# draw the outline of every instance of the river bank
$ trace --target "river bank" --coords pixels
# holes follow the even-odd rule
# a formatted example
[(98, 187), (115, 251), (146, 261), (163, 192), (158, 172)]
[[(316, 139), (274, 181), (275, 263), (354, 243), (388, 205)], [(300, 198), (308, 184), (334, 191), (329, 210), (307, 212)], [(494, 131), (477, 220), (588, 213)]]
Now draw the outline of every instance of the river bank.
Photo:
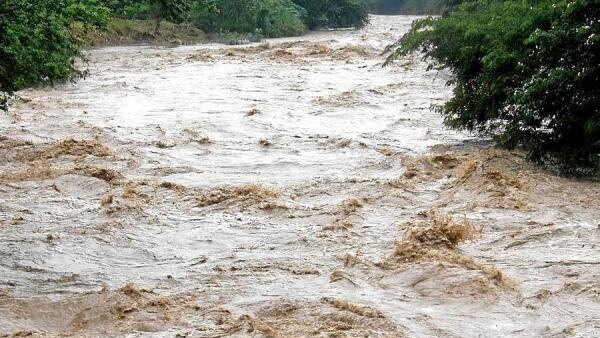
[(189, 24), (177, 24), (162, 20), (158, 28), (155, 20), (133, 20), (111, 19), (105, 28), (101, 29), (97, 28), (86, 28), (81, 24), (77, 24), (72, 27), (71, 31), (75, 38), (80, 41), (83, 46), (87, 48), (96, 48), (112, 46), (117, 46), (141, 44), (145, 44), (169, 46), (176, 46), (210, 42), (210, 37), (201, 30)]

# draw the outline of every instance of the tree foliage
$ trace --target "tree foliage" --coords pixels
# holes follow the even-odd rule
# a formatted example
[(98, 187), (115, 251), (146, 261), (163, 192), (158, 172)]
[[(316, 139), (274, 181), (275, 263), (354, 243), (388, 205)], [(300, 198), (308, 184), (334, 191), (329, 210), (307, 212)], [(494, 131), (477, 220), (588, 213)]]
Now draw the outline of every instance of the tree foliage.
[(189, 0), (104, 0), (105, 5), (110, 8), (114, 15), (126, 19), (141, 19), (139, 20), (149, 19), (168, 20), (174, 22), (182, 22), (186, 20), (188, 13), (193, 1)]
[(212, 32), (217, 31), (223, 31), (243, 33), (255, 33), (270, 37), (292, 36), (304, 33), (305, 27), (297, 7), (289, 0), (240, 0), (236, 1), (220, 0), (206, 0), (202, 1), (196, 1), (192, 7), (191, 16), (191, 22), (201, 29)]
[(396, 15), (399, 14), (413, 14), (417, 15), (430, 14), (442, 14), (447, 7), (448, 0), (372, 0), (372, 7), (375, 13), (380, 14)]
[(80, 74), (73, 65), (75, 57), (80, 56), (76, 41), (71, 35), (69, 29), (71, 24), (75, 21), (80, 21), (90, 25), (104, 25), (108, 17), (108, 10), (95, 0), (67, 0), (52, 2), (41, 0), (1, 0), (0, 5), (0, 93), (4, 92), (2, 102), (6, 104), (6, 94), (34, 84), (50, 82), (57, 79), (67, 79)]
[(80, 49), (71, 29), (75, 23), (91, 26), (104, 26), (113, 15), (125, 19), (156, 19), (157, 32), (162, 19), (178, 23), (188, 22), (210, 32), (226, 32), (251, 33), (260, 36), (274, 37), (300, 35), (309, 27), (358, 27), (364, 25), (368, 19), (366, 0), (156, 0), (62, 0), (58, 1), (36, 0), (0, 0), (0, 108), (6, 109), (6, 96), (17, 90), (36, 84), (42, 84), (83, 75), (74, 65), (76, 59), (81, 57)]
[(362, 0), (293, 0), (295, 4), (306, 10), (305, 22), (310, 29), (321, 28), (328, 28), (351, 27), (359, 28), (365, 26), (368, 22), (369, 2)]
[(448, 126), (494, 136), (500, 144), (510, 147), (523, 146), (535, 161), (555, 164), (565, 172), (585, 175), (597, 173), (600, 166), (600, 77), (600, 6), (597, 0), (476, 0), (462, 2), (442, 17), (421, 19), (415, 22), (411, 30), (392, 46), (388, 63), (400, 56), (419, 51), (437, 63), (431, 65), (450, 68), (455, 76), (451, 84), (455, 85), (452, 98), (437, 109), (444, 115)]
[(218, 0), (105, 0), (108, 6), (112, 8), (116, 14), (125, 18), (136, 19), (147, 19), (153, 16), (162, 15), (166, 19), (178, 22), (187, 20), (204, 30), (209, 32), (222, 31), (245, 33), (259, 32), (268, 37), (288, 36), (301, 34), (307, 29), (322, 28), (363, 27), (368, 21), (369, 0)]

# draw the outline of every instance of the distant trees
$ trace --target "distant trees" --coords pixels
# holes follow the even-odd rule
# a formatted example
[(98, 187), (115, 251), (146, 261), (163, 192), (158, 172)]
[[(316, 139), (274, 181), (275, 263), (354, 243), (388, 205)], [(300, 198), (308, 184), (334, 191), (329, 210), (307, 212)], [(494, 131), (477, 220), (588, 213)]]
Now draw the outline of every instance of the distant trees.
[(375, 13), (380, 14), (387, 14), (394, 15), (401, 14), (401, 10), (402, 6), (406, 0), (372, 0), (372, 7)]
[(156, 22), (156, 31), (158, 31), (160, 26), (161, 21), (166, 19), (171, 21), (178, 22), (186, 20), (189, 9), (191, 5), (189, 1), (185, 0), (151, 0), (152, 15)]
[(301, 34), (307, 29), (321, 28), (362, 27), (368, 22), (369, 0), (215, 0), (105, 0), (106, 4), (119, 16), (132, 19), (144, 19), (155, 18), (159, 21), (163, 19), (177, 22), (188, 21), (206, 31), (225, 31), (245, 33), (253, 33), (258, 31), (265, 35), (270, 37)]
[(306, 11), (305, 17), (305, 21), (309, 29), (320, 28), (354, 27), (358, 28), (362, 27), (368, 23), (369, 2), (365, 0), (293, 0), (294, 3), (302, 8)]
[(372, 7), (374, 12), (378, 14), (386, 14), (390, 15), (405, 14), (413, 14), (417, 15), (424, 14), (440, 14), (447, 8), (448, 0), (372, 0)]
[(74, 78), (83, 74), (74, 67), (74, 60), (81, 56), (79, 47), (71, 32), (72, 25), (76, 22), (89, 26), (104, 26), (113, 15), (125, 19), (155, 19), (157, 30), (162, 20), (177, 22), (188, 22), (210, 32), (238, 32), (270, 37), (300, 35), (308, 28), (325, 27), (331, 28), (344, 27), (360, 27), (368, 21), (366, 0), (62, 0), (58, 1), (38, 0), (0, 0), (0, 109), (6, 109), (7, 96), (17, 90), (33, 85)]
[(444, 116), (449, 126), (493, 136), (500, 144), (508, 147), (523, 146), (533, 160), (554, 165), (567, 174), (586, 175), (600, 175), (600, 3), (595, 0), (471, 0), (454, 7), (444, 17), (423, 19), (415, 22), (411, 30), (392, 46), (388, 63), (403, 55), (418, 51), (434, 61), (430, 67), (447, 67), (455, 73), (451, 84), (455, 85), (452, 99), (437, 108)]
[(222, 31), (244, 33), (254, 33), (270, 37), (274, 37), (300, 35), (305, 32), (306, 28), (303, 22), (301, 12), (290, 0), (240, 0), (236, 1), (220, 0), (195, 1), (190, 12), (190, 22), (199, 28), (209, 32)]
[(189, 10), (193, 2), (203, 2), (203, 0), (194, 1), (192, 0), (103, 0), (104, 4), (118, 17), (129, 19), (154, 19), (158, 21), (167, 20), (175, 22), (185, 21)]

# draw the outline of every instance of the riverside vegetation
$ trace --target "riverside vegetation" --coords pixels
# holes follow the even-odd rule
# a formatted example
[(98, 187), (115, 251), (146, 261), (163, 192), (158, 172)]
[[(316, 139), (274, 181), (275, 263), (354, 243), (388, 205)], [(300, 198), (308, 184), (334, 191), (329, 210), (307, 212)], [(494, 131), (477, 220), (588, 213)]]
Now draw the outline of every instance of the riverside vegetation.
[(598, 55), (600, 6), (597, 0), (456, 0), (422, 1), (415, 7), (412, 0), (399, 1), (385, 0), (243, 0), (237, 1), (215, 0), (68, 0), (55, 3), (39, 0), (7, 0), (0, 3), (0, 94), (0, 108), (7, 109), (7, 95), (25, 87), (78, 77), (86, 74), (74, 66), (74, 60), (81, 57), (81, 42), (73, 35), (73, 27), (77, 25), (85, 30), (105, 26), (115, 20), (154, 20), (157, 31), (162, 20), (188, 24), (207, 32), (243, 34), (241, 40), (253, 40), (258, 38), (300, 35), (308, 29), (323, 28), (360, 27), (367, 24), (369, 5), (384, 12), (397, 7), (402, 12), (445, 12), (441, 17), (430, 17), (416, 21), (411, 31), (390, 47), (388, 63), (400, 56), (418, 51), (433, 61), (430, 68), (447, 68), (453, 70), (454, 78), (447, 83), (454, 86), (454, 95), (450, 100), (437, 108), (446, 118), (447, 126), (492, 136), (502, 145), (511, 148), (521, 146), (528, 150), (532, 160), (554, 166), (564, 173), (585, 176), (598, 176), (600, 145), (600, 61)]
[[(600, 275), (597, 251), (600, 246), (600, 182), (560, 177), (529, 162), (522, 150), (499, 149), (470, 133), (446, 129), (443, 116), (429, 107), (452, 99), (454, 87), (444, 85), (457, 76), (450, 70), (429, 73), (422, 53), (399, 55), (383, 68), (385, 49), (411, 28), (416, 17), (374, 15), (363, 29), (331, 29), (241, 46), (214, 43), (169, 47), (172, 32), (193, 28), (208, 39), (223, 32), (203, 32), (188, 22), (162, 18), (134, 19), (108, 12), (107, 31), (124, 24), (141, 26), (157, 38), (144, 45), (83, 49), (87, 64), (75, 63), (75, 69), (86, 69), (85, 80), (19, 89), (0, 121), (0, 337), (124, 337), (159, 336), (199, 338), (347, 337), (596, 337), (600, 321)], [(76, 22), (77, 34), (85, 30), (85, 23)], [(90, 34), (101, 30), (88, 24)]]
[(215, 0), (68, 0), (55, 3), (42, 0), (8, 0), (0, 2), (0, 93), (4, 93), (0, 100), (0, 108), (7, 108), (7, 94), (37, 84), (48, 84), (58, 80), (70, 79), (85, 75), (74, 66), (74, 60), (81, 57), (81, 44), (73, 30), (80, 27), (84, 30), (119, 26), (113, 23), (124, 20), (154, 20), (157, 31), (162, 20), (174, 23), (186, 23), (208, 32), (245, 34), (251, 39), (300, 35), (310, 28), (363, 27), (368, 21), (368, 6), (366, 0), (330, 0), (326, 1), (308, 0), (241, 0), (237, 1)]
[(412, 15), (439, 15), (445, 11), (451, 3), (447, 0), (373, 0), (371, 5), (374, 12), (378, 14), (395, 15), (401, 14)]
[(454, 77), (448, 84), (454, 86), (453, 98), (435, 108), (445, 116), (447, 125), (454, 128), (467, 130), (494, 137), (498, 143), (510, 148), (521, 146), (528, 150), (531, 160), (552, 165), (563, 173), (585, 176), (598, 176), (600, 164), (600, 86), (600, 18), (600, 3), (595, 0), (529, 0), (521, 1), (476, 0), (463, 2), (454, 6), (442, 17), (431, 17), (415, 21), (412, 29), (390, 48), (392, 52), (388, 59), (388, 63), (401, 56), (417, 51), (433, 61), (430, 68), (447, 68), (453, 71)]

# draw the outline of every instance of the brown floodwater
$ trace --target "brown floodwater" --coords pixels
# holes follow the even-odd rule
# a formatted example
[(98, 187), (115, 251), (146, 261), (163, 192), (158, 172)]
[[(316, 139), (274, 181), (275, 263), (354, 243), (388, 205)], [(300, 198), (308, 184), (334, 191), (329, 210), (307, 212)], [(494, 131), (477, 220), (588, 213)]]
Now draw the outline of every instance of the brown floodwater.
[(322, 31), (295, 38), (274, 39), (243, 46), (208, 44), (170, 48), (150, 46), (113, 47), (87, 51), (89, 75), (78, 82), (21, 91), (8, 112), (0, 114), (0, 336), (76, 337), (597, 337), (600, 330), (600, 183), (558, 177), (528, 163), (521, 152), (494, 149), (488, 140), (444, 128), (443, 118), (429, 109), (450, 96), (448, 72), (429, 71), (419, 56), (406, 57), (382, 69), (384, 48), (409, 28), (415, 16), (374, 16), (370, 25), (361, 30)]

